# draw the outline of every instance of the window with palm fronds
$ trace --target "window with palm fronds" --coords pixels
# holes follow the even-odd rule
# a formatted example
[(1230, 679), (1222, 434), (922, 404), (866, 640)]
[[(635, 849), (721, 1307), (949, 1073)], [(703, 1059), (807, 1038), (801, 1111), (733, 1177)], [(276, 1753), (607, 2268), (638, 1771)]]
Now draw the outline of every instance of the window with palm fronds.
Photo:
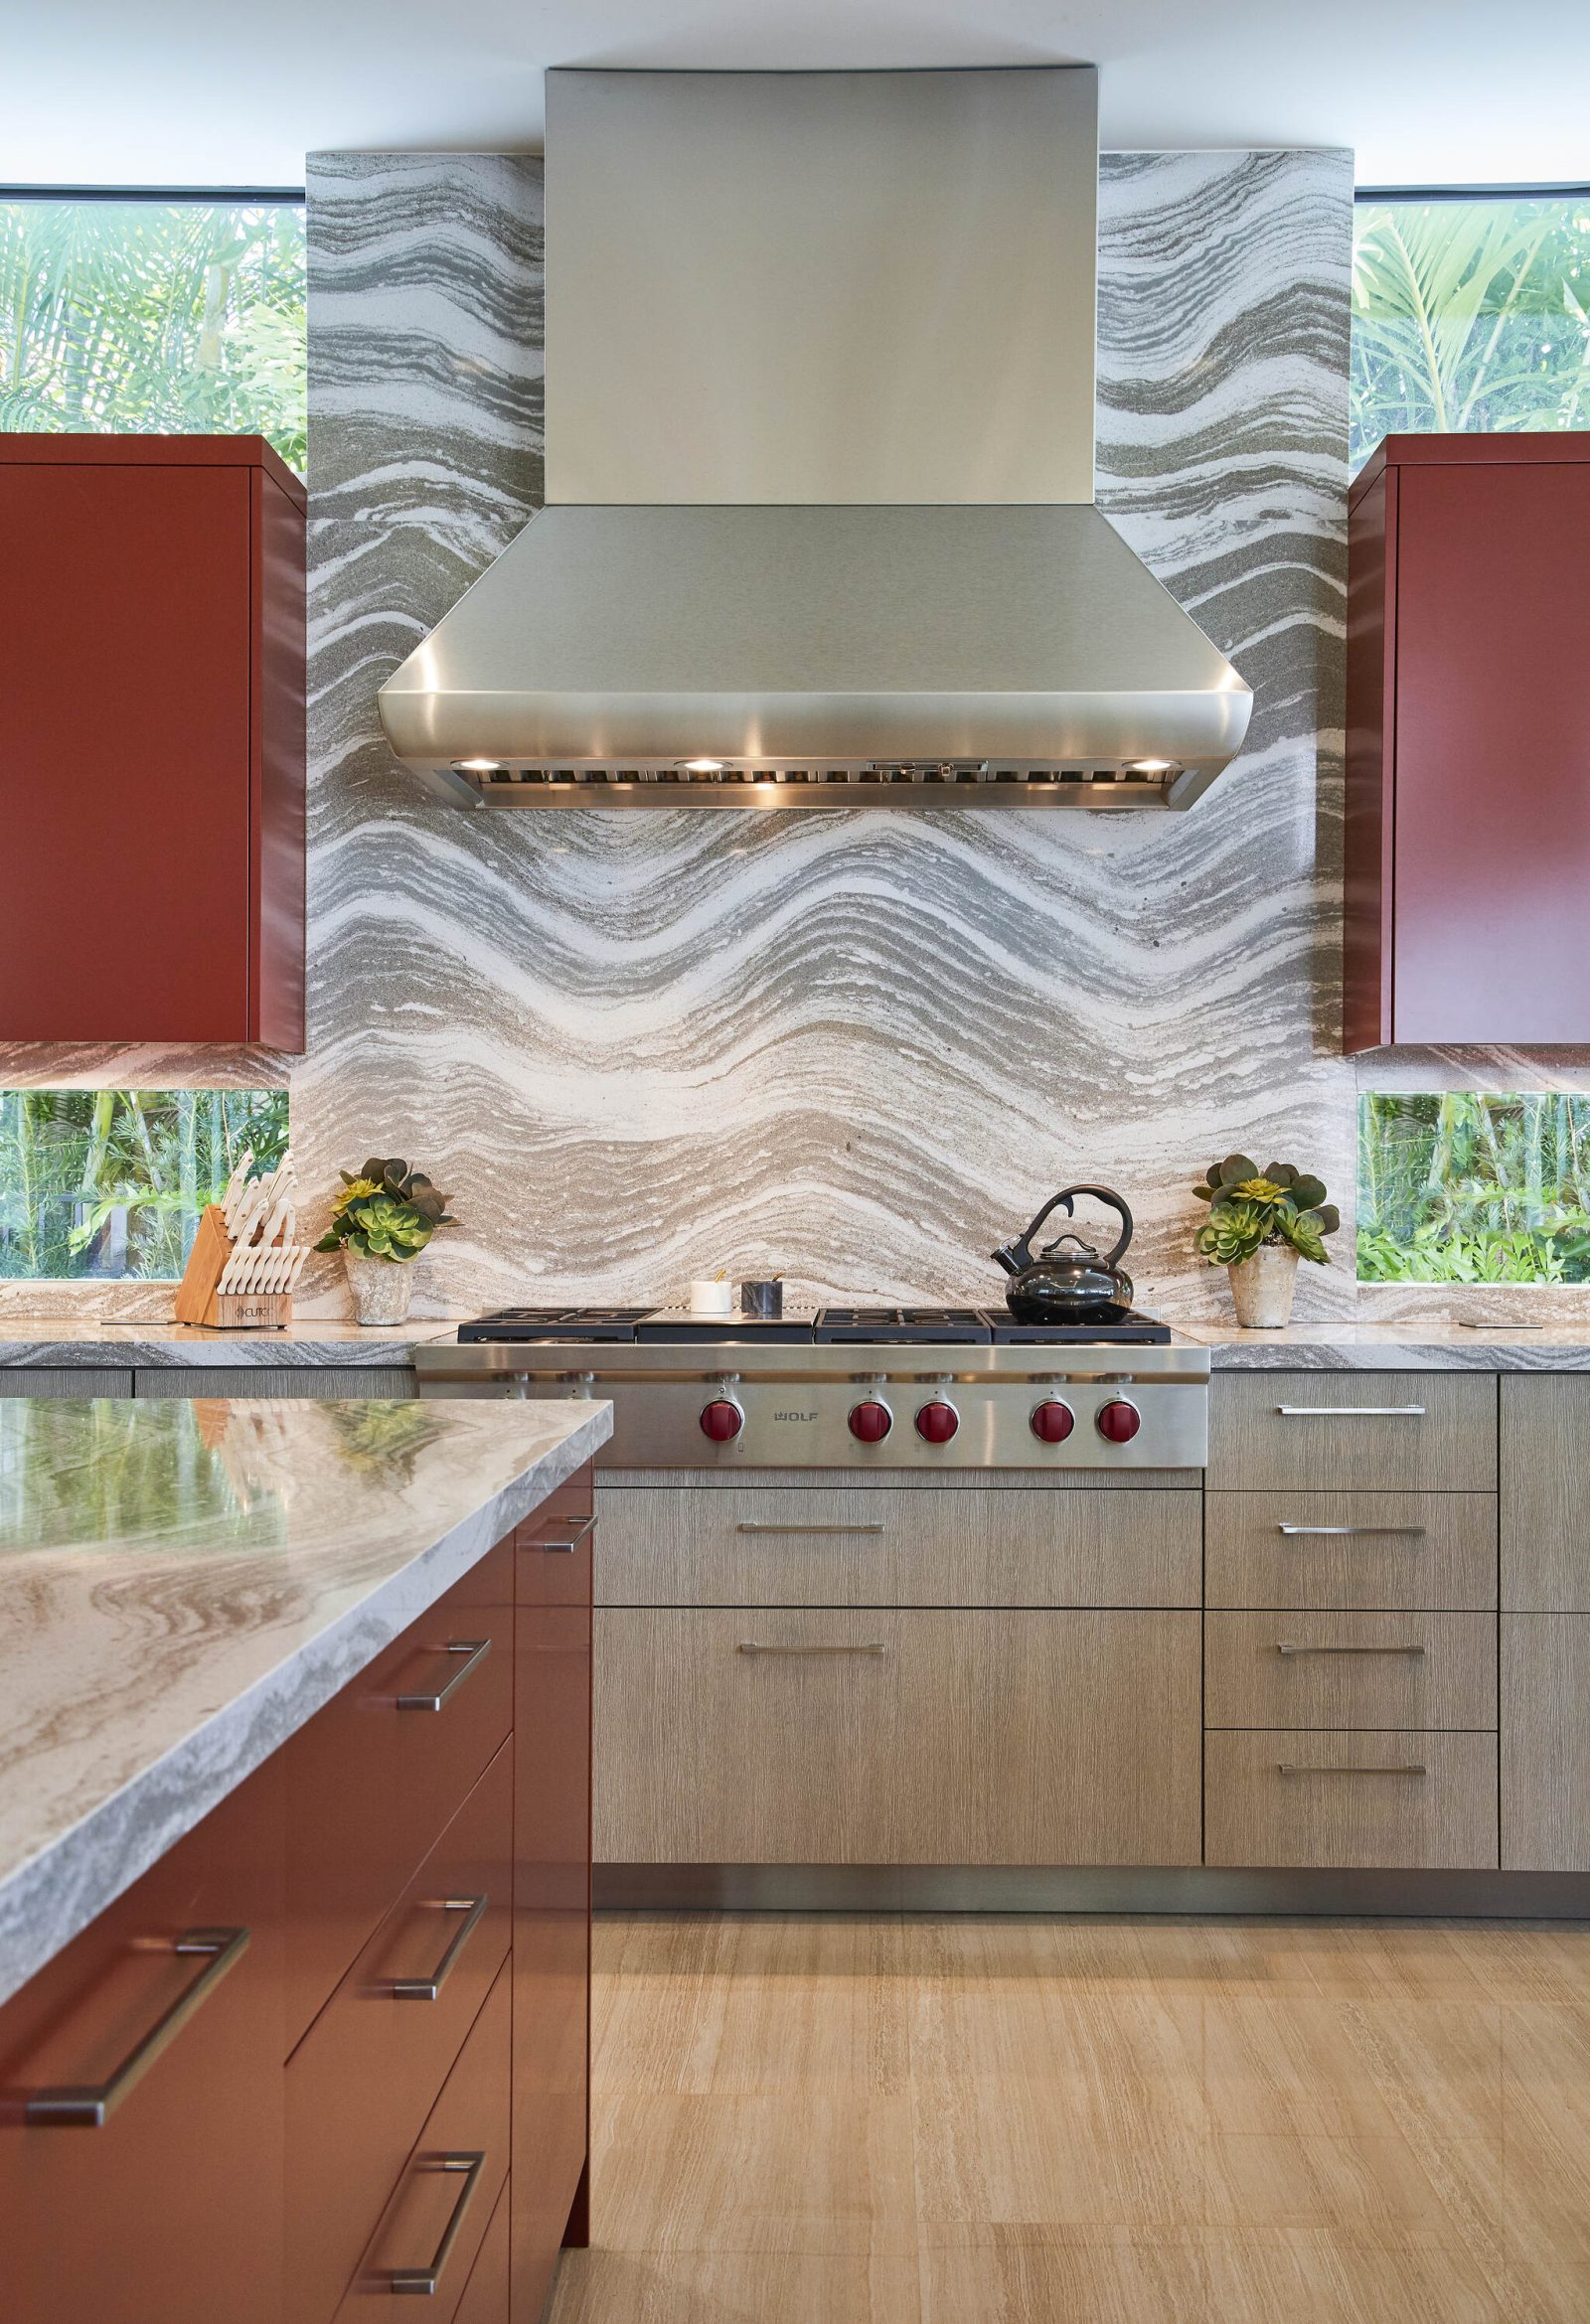
[(1401, 1094), (1370, 1092), (1360, 1096), (1357, 1266), (1359, 1281), (1572, 1284), (1590, 1282), (1590, 1097), (1559, 1092), (1496, 1095), (1475, 1093)]
[(0, 1089), (0, 1278), (47, 1280), (81, 1278), (180, 1279), (205, 1204), (217, 1198), (245, 1150), (266, 1169), (278, 1162), (287, 1145), (288, 1103), (285, 1090)]
[(34, 432), (259, 433), (301, 473), (306, 445), (306, 258), (304, 213), (301, 204), (39, 199), (0, 202), (0, 430)]
[(1590, 198), (1364, 201), (1356, 208), (1352, 272), (1350, 452), (1354, 473), (1386, 433), (1557, 430), (1590, 427)]

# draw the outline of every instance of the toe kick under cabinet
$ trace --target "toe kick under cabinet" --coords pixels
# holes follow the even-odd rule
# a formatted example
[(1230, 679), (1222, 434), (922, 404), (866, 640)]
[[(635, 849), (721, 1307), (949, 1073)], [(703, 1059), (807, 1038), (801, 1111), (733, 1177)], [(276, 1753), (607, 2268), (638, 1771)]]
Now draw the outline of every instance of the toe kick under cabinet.
[(981, 1480), (963, 1487), (813, 1482), (764, 1488), (739, 1480), (602, 1485), (597, 1618), (596, 1856), (605, 1865), (1188, 1866), (1200, 1855), (1200, 1495), (1183, 1483), (1079, 1487)]
[[(423, 2297), (436, 2324), (503, 2324), (541, 2314), (561, 2244), (586, 2241), (589, 1905), (591, 1488), (588, 1469), (561, 1487), (0, 2010), (0, 2310), (8, 2324), (335, 2324), (391, 2314), (394, 2293)], [(39, 2093), (101, 2086), (104, 2120), (40, 2120)]]

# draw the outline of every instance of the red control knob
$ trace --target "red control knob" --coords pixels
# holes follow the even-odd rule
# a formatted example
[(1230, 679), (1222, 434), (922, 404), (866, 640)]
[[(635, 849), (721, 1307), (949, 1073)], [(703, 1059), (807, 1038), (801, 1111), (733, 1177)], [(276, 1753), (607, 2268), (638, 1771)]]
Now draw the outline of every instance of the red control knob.
[(703, 1432), (710, 1440), (720, 1444), (732, 1441), (739, 1433), (743, 1425), (743, 1414), (737, 1405), (727, 1399), (717, 1399), (704, 1406), (700, 1416), (700, 1425)]
[(1141, 1427), (1141, 1415), (1137, 1408), (1125, 1400), (1117, 1399), (1104, 1404), (1098, 1411), (1096, 1423), (1099, 1434), (1108, 1442), (1115, 1444), (1125, 1444), (1135, 1437)]
[(942, 1399), (935, 1399), (920, 1407), (915, 1416), (915, 1427), (919, 1436), (928, 1444), (941, 1445), (948, 1443), (958, 1431), (959, 1416), (954, 1407)]
[(1030, 1425), (1034, 1436), (1045, 1444), (1060, 1444), (1068, 1438), (1074, 1427), (1074, 1414), (1065, 1403), (1056, 1399), (1046, 1399), (1035, 1406), (1031, 1415)]
[(892, 1426), (892, 1415), (886, 1406), (874, 1399), (866, 1399), (852, 1408), (849, 1415), (849, 1431), (859, 1442), (875, 1445), (886, 1437)]

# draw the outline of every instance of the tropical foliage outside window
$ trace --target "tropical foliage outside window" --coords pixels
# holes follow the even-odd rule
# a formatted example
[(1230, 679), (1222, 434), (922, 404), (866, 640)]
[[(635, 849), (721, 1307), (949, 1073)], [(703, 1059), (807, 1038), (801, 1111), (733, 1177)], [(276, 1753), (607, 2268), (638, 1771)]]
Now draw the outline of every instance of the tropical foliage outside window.
[(306, 267), (302, 205), (34, 200), (0, 202), (0, 430), (80, 432), (260, 433), (301, 473), (306, 445)]
[(1352, 277), (1351, 462), (1354, 473), (1388, 432), (1483, 432), (1590, 428), (1590, 200), (1573, 198), (1359, 203), (1356, 210)]
[(1358, 1279), (1388, 1282), (1590, 1284), (1590, 1098), (1562, 1093), (1402, 1095), (1374, 1092), (1359, 1097)]
[(0, 1091), (0, 1278), (179, 1278), (205, 1205), (217, 1197), (246, 1149), (266, 1167), (280, 1161), (288, 1140), (286, 1091), (12, 1090)]

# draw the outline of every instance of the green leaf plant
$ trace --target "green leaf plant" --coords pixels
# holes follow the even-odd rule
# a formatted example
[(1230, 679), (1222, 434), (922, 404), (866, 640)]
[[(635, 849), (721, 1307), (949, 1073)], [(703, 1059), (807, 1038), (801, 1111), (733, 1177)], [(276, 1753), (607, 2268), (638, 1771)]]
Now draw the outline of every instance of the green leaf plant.
[(358, 1173), (339, 1172), (344, 1184), (333, 1200), (331, 1225), (315, 1247), (317, 1251), (351, 1250), (358, 1255), (405, 1264), (419, 1255), (438, 1227), (457, 1222), (445, 1210), (446, 1199), (423, 1173), (411, 1169), (402, 1159), (370, 1158)]
[(1210, 1166), (1204, 1179), (1192, 1189), (1197, 1198), (1209, 1204), (1209, 1217), (1194, 1236), (1195, 1248), (1209, 1264), (1238, 1265), (1266, 1246), (1290, 1246), (1302, 1257), (1322, 1266), (1330, 1261), (1323, 1239), (1341, 1228), (1338, 1207), (1327, 1202), (1325, 1182), (1287, 1162), (1272, 1162), (1261, 1170), (1244, 1155), (1232, 1155)]

